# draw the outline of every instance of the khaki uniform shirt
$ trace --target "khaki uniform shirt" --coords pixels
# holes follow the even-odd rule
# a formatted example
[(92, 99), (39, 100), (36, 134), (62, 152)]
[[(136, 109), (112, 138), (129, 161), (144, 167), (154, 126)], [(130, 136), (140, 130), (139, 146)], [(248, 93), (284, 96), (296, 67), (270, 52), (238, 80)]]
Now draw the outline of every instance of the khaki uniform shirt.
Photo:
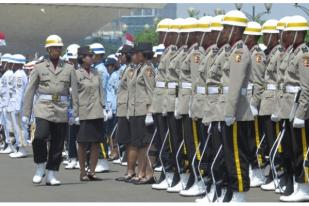
[[(265, 89), (261, 96), (261, 100), (259, 114), (260, 116), (271, 115), (272, 115), (274, 111), (274, 107), (276, 103), (276, 98), (278, 86), (277, 83), (277, 75), (278, 69), (281, 63), (280, 58), (282, 56), (283, 52), (283, 47), (279, 44), (273, 48), (267, 57), (267, 63), (265, 75), (264, 80), (264, 87)], [(274, 90), (268, 88), (266, 88), (270, 86), (275, 86)]]
[(128, 104), (128, 85), (133, 76), (134, 70), (134, 65), (132, 64), (128, 65), (127, 66), (123, 72), (121, 77), (119, 87), (117, 91), (117, 114), (116, 112), (117, 117), (125, 117), (127, 116)]
[[(205, 52), (205, 55), (201, 56), (201, 63), (197, 70), (197, 76), (190, 75), (192, 76), (193, 86), (193, 94), (191, 106), (191, 114), (192, 118), (203, 118), (204, 114), (203, 110), (204, 110), (205, 105), (206, 101), (206, 85), (207, 73), (209, 69), (209, 67), (213, 64), (215, 55), (218, 51), (217, 45), (215, 44), (207, 48)], [(193, 71), (191, 71), (191, 74), (193, 74)]]
[(152, 111), (151, 109), (152, 99), (155, 81), (154, 78), (154, 70), (151, 64), (147, 62), (142, 65), (139, 65), (135, 71), (134, 72), (132, 80), (129, 83), (128, 115), (126, 116), (145, 116), (147, 113)]
[(174, 112), (175, 110), (176, 89), (177, 88), (171, 88), (169, 85), (177, 84), (178, 87), (180, 71), (180, 67), (185, 58), (187, 54), (187, 45), (184, 45), (178, 49), (171, 57), (169, 66), (167, 67), (166, 74), (166, 81), (168, 89), (165, 97), (164, 106), (164, 110), (167, 112)]
[(166, 72), (167, 68), (170, 63), (171, 57), (175, 54), (176, 50), (176, 46), (172, 45), (170, 45), (164, 52), (162, 56), (161, 55), (160, 63), (159, 63), (157, 75), (155, 77), (155, 88), (153, 93), (152, 108), (154, 113), (160, 113), (164, 112), (164, 105), (166, 104), (162, 103), (166, 100), (165, 95), (165, 94), (167, 90), (166, 76)]
[[(72, 89), (72, 99), (73, 105), (74, 117), (79, 117), (78, 108), (77, 80), (75, 70), (73, 65), (66, 63), (62, 60), (59, 60), (57, 67), (55, 69), (50, 60), (44, 60), (42, 63), (36, 64), (30, 76), (30, 81), (26, 89), (24, 102), (23, 109), (24, 116), (30, 117), (32, 111), (33, 101), (34, 95), (37, 93), (39, 97), (38, 98), (34, 105), (34, 113), (35, 117), (44, 119), (53, 122), (68, 122), (68, 112), (69, 100), (65, 101), (61, 101), (61, 97), (62, 98), (68, 97), (70, 93), (70, 86)], [(40, 95), (47, 95), (52, 96), (52, 100), (40, 99)]]
[(104, 117), (103, 114), (104, 103), (103, 100), (104, 98), (104, 94), (102, 86), (102, 80), (99, 73), (94, 69), (91, 69), (89, 73), (85, 70), (86, 69), (81, 68), (76, 71), (76, 73), (78, 90), (79, 110), (79, 116), (80, 120), (100, 119)]
[(237, 121), (252, 121), (253, 119), (249, 105), (249, 100), (247, 96), (248, 91), (247, 90), (249, 80), (251, 73), (250, 69), (251, 65), (251, 56), (250, 52), (247, 47), (242, 40), (240, 40), (234, 44), (231, 51), (228, 62), (229, 67), (229, 71), (228, 92), (226, 95), (226, 102), (224, 110), (224, 117), (235, 117)]

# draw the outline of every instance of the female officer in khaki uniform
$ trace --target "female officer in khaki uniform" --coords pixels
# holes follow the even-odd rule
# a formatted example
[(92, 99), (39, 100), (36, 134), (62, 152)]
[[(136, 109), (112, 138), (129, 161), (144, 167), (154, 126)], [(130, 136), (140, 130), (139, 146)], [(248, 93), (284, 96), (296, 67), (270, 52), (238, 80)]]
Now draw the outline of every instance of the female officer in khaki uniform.
[[(80, 126), (77, 134), (78, 150), (78, 154), (80, 166), (80, 180), (82, 181), (97, 180), (101, 179), (95, 176), (95, 170), (98, 159), (98, 155), (99, 143), (103, 142), (104, 135), (103, 118), (103, 107), (104, 109), (103, 96), (102, 81), (98, 72), (91, 67), (93, 63), (93, 54), (89, 47), (85, 46), (78, 49), (78, 63), (82, 66), (76, 71), (78, 91), (79, 109)], [(91, 144), (90, 155), (90, 173), (86, 174), (85, 167), (86, 155), (86, 151), (89, 144)]]
[(147, 149), (151, 141), (154, 131), (153, 121), (151, 109), (153, 91), (155, 82), (154, 79), (154, 69), (149, 61), (153, 57), (152, 46), (150, 43), (139, 43), (136, 48), (136, 55), (138, 59), (139, 63), (136, 70), (134, 71), (132, 79), (129, 83), (129, 87), (128, 112), (130, 127), (131, 145), (137, 152), (138, 156), (138, 173), (136, 177), (131, 179), (130, 182), (137, 184), (151, 184), (155, 182), (153, 176), (153, 172), (150, 164), (147, 159)]

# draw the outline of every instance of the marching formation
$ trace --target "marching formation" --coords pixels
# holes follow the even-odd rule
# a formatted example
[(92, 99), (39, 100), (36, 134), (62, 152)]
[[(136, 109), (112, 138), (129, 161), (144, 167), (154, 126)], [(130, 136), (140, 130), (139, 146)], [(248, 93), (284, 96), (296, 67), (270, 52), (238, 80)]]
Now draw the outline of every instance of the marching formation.
[[(26, 64), (25, 56), (5, 54), (1, 57), (2, 73), (0, 89), (1, 99), (1, 119), (3, 147), (0, 153), (9, 154), (11, 158), (27, 157), (26, 145), (32, 144), (36, 172), (33, 178), (33, 184), (41, 184), (47, 171), (46, 180), (47, 185), (61, 185), (56, 175), (63, 158), (63, 151), (68, 151), (68, 160), (64, 160), (67, 169), (80, 168), (80, 181), (94, 181), (101, 180), (95, 173), (110, 171), (108, 162), (121, 163), (127, 167), (126, 173), (115, 180), (138, 185), (150, 184), (153, 189), (188, 196), (203, 196), (195, 202), (244, 202), (250, 188), (259, 187), (263, 190), (280, 194), (280, 202), (309, 201), (308, 167), (309, 103), (309, 50), (305, 38), (309, 25), (303, 16), (289, 16), (279, 20), (271, 19), (262, 24), (250, 22), (242, 11), (234, 10), (223, 15), (192, 18), (163, 19), (156, 25), (160, 44), (153, 51), (153, 44), (146, 42), (126, 42), (117, 52), (104, 59), (105, 51), (103, 45), (95, 43), (88, 46), (70, 45), (67, 49), (65, 58), (60, 57), (63, 45), (61, 38), (56, 35), (48, 36), (45, 46), (49, 56)], [(155, 178), (154, 171), (160, 171), (159, 179)]]

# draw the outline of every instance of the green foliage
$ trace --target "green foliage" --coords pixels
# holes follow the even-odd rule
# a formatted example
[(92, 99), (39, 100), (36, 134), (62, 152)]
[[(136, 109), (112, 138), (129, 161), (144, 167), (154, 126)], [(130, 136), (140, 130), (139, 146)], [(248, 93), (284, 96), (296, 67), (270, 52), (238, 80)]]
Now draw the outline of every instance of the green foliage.
[(137, 35), (135, 41), (135, 42), (139, 43), (137, 42), (150, 42), (154, 45), (158, 45), (159, 41), (158, 34), (156, 31), (155, 33), (156, 27), (154, 26), (147, 29), (146, 29), (138, 34)]

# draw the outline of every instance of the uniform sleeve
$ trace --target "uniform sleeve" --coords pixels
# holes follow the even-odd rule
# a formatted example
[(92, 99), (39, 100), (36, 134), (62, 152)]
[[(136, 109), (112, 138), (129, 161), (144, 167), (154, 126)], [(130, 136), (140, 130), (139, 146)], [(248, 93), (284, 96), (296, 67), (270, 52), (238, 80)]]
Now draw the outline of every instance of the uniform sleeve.
[(103, 108), (105, 108), (105, 103), (104, 98), (105, 100), (105, 94), (106, 96), (104, 89), (103, 91), (102, 77), (103, 76), (99, 75), (99, 89), (100, 99), (101, 97), (100, 101), (102, 102)]
[(24, 116), (28, 117), (28, 118), (30, 117), (32, 112), (33, 100), (34, 96), (39, 84), (39, 75), (38, 68), (36, 68), (31, 72), (30, 76), (30, 80), (25, 93), (23, 108), (23, 112)]
[(147, 67), (144, 71), (143, 73), (143, 77), (145, 82), (145, 89), (147, 94), (146, 103), (147, 105), (151, 106), (152, 102), (153, 90), (154, 90), (155, 80), (153, 70), (151, 67)]
[(253, 95), (251, 100), (251, 104), (257, 108), (259, 108), (259, 107), (261, 100), (261, 96), (264, 90), (264, 76), (266, 69), (265, 60), (266, 62), (265, 55), (262, 53), (256, 53), (255, 56), (252, 57), (252, 74), (254, 87), (253, 90)]
[(79, 117), (79, 108), (78, 93), (77, 78), (75, 69), (72, 69), (71, 72), (71, 85), (70, 85), (72, 89), (72, 93), (71, 94), (72, 98), (72, 102), (74, 114), (74, 117)]
[(307, 55), (300, 59), (298, 63), (299, 67), (300, 76), (300, 80), (301, 92), (299, 100), (299, 105), (296, 112), (296, 115), (295, 115), (297, 118), (305, 120), (306, 118), (306, 114), (308, 110), (309, 106), (309, 54), (307, 54)]
[(226, 102), (225, 109), (225, 117), (235, 117), (238, 106), (239, 100), (240, 100), (241, 90), (244, 82), (246, 78), (248, 72), (249, 56), (241, 50), (237, 50), (236, 52), (231, 55), (230, 68), (230, 72), (229, 89)]

